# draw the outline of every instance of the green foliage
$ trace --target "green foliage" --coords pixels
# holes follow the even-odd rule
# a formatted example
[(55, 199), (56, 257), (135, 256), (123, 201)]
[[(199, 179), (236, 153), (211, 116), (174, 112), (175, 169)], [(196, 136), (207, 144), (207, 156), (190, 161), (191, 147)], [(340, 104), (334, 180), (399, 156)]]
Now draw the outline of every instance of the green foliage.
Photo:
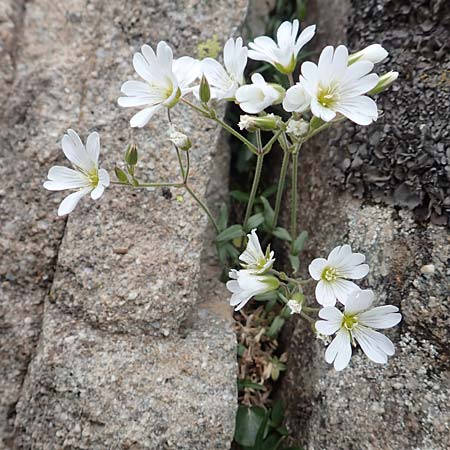
[(243, 236), (245, 235), (245, 233), (241, 225), (235, 224), (223, 230), (216, 238), (216, 242), (219, 243), (230, 241)]
[(285, 228), (281, 227), (276, 227), (272, 232), (273, 235), (278, 238), (286, 241), (291, 242), (292, 240), (292, 238), (288, 231)]
[(282, 400), (280, 399), (274, 403), (273, 408), (268, 410), (255, 406), (251, 407), (245, 406), (239, 406), (236, 419), (235, 436), (235, 441), (241, 446), (242, 450), (302, 450), (298, 447), (287, 447), (281, 448), (282, 443), (288, 434), (286, 428), (282, 426), (284, 415), (284, 406)]

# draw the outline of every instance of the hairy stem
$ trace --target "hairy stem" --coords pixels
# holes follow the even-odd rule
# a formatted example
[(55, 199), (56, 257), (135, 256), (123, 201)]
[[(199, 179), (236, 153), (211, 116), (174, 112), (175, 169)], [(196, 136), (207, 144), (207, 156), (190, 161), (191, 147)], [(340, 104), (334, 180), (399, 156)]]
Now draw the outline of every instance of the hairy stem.
[(247, 206), (246, 212), (243, 225), (244, 230), (246, 230), (247, 224), (252, 212), (253, 206), (260, 180), (263, 163), (264, 157), (264, 153), (262, 152), (261, 137), (260, 130), (257, 130), (256, 135), (257, 136), (258, 148), (259, 150), (257, 156), (257, 161), (252, 185), (249, 200)]
[(185, 185), (185, 188), (200, 207), (207, 215), (214, 227), (218, 235), (220, 232), (219, 228), (211, 212), (204, 202), (202, 201), (188, 185)]
[(129, 187), (137, 189), (141, 188), (156, 187), (154, 188), (161, 187), (166, 187), (181, 188), (185, 187), (184, 183), (159, 182), (151, 183), (139, 183), (139, 181), (137, 185), (129, 184), (131, 183), (126, 183), (111, 181), (111, 185), (124, 186)]
[(217, 123), (219, 124), (226, 130), (246, 145), (253, 153), (257, 153), (258, 151), (257, 147), (254, 145), (247, 139), (222, 120), (216, 117), (211, 118)]
[(280, 174), (277, 191), (274, 211), (274, 215), (271, 227), (273, 229), (276, 227), (281, 206), (281, 204), (285, 183), (285, 182), (290, 156), (288, 149), (283, 149), (284, 154), (283, 155), (282, 166), (281, 164)]
[(298, 165), (299, 147), (292, 153), (292, 176), (291, 199), (291, 209), (290, 232), (291, 236), (295, 241), (297, 234), (297, 199), (298, 191), (297, 193), (298, 177)]

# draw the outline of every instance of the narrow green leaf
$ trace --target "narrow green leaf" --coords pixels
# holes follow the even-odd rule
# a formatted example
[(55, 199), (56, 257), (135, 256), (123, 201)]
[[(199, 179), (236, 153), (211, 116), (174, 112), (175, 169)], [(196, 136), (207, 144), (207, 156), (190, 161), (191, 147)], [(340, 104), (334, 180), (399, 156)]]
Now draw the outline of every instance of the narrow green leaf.
[(271, 227), (273, 221), (274, 215), (274, 211), (271, 206), (267, 199), (265, 197), (261, 196), (260, 198), (262, 203), (263, 203), (264, 211), (265, 222), (268, 227)]
[(285, 228), (281, 227), (276, 227), (272, 232), (274, 236), (275, 236), (280, 239), (290, 242), (292, 241), (292, 238), (288, 231)]
[(256, 437), (266, 415), (265, 409), (258, 407), (253, 407), (239, 406), (236, 418), (236, 423), (234, 439), (241, 446), (251, 447), (255, 445)]
[(222, 231), (227, 228), (228, 220), (228, 207), (226, 203), (223, 203), (220, 210), (219, 216), (217, 222), (218, 228), (219, 226), (220, 231)]
[(250, 231), (255, 228), (258, 228), (264, 221), (264, 217), (263, 213), (256, 213), (250, 217), (247, 223), (247, 230), (245, 231)]
[(302, 231), (292, 244), (292, 252), (290, 252), (294, 255), (298, 255), (303, 249), (305, 244), (308, 237), (308, 235), (307, 231)]
[(271, 413), (271, 420), (273, 421), (274, 425), (275, 428), (281, 425), (284, 415), (284, 404), (282, 399), (277, 399), (274, 404)]
[(300, 266), (300, 260), (298, 256), (294, 255), (288, 255), (290, 263), (293, 269), (294, 273), (298, 271)]
[(245, 235), (245, 233), (243, 230), (241, 225), (236, 224), (229, 227), (222, 231), (216, 238), (216, 242), (224, 242), (232, 240), (236, 238), (241, 237)]
[(237, 190), (232, 190), (234, 191), (230, 191), (230, 196), (232, 197), (239, 202), (243, 203), (247, 203), (249, 199), (249, 195), (248, 193)]
[(245, 389), (246, 388), (250, 388), (256, 390), (264, 390), (264, 386), (258, 383), (253, 382), (249, 380), (240, 380), (239, 378), (238, 383), (238, 389), (241, 390)]
[(278, 316), (276, 316), (272, 322), (266, 334), (270, 339), (276, 339), (279, 333), (284, 325), (285, 321), (284, 319)]

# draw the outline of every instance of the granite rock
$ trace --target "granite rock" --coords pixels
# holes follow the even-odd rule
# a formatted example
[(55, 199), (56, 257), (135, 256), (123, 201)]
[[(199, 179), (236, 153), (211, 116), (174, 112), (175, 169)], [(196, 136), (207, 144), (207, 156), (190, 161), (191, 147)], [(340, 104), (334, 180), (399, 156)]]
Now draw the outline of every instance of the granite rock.
[[(144, 42), (154, 45), (163, 38), (173, 46), (175, 55), (196, 54), (198, 44), (217, 34), (222, 41), (239, 33), (247, 12), (247, 0), (202, 1), (76, 1), (65, 3), (42, 0), (35, 2), (10, 2), (1, 25), (2, 49), (7, 56), (1, 79), (12, 80), (0, 90), (7, 108), (2, 114), (2, 175), (8, 184), (2, 188), (2, 244), (9, 256), (1, 261), (2, 301), (2, 375), (1, 445), (6, 449), (94, 449), (227, 449), (232, 439), (236, 406), (236, 374), (235, 342), (225, 288), (216, 281), (219, 269), (211, 247), (212, 235), (207, 220), (190, 197), (179, 191), (109, 189), (97, 203), (85, 198), (66, 222), (56, 218), (56, 209), (63, 195), (45, 191), (40, 187), (49, 166), (63, 161), (59, 142), (65, 130), (71, 126), (84, 138), (94, 129), (101, 134), (101, 165), (110, 170), (121, 162), (126, 144), (136, 142), (140, 153), (139, 177), (145, 181), (178, 180), (176, 158), (164, 134), (169, 124), (162, 113), (143, 131), (129, 128), (132, 111), (120, 109), (117, 104), (121, 82), (133, 77), (132, 55)], [(219, 129), (180, 104), (173, 110), (172, 119), (192, 138), (191, 185), (215, 210), (227, 189), (229, 151)]]
[[(405, 106), (407, 113), (401, 114), (398, 109), (404, 92), (417, 98), (427, 97), (431, 88), (416, 82), (423, 74), (419, 69), (412, 79), (401, 77), (396, 87), (378, 97), (377, 102), (383, 113), (377, 123), (361, 130), (349, 123), (320, 136), (304, 148), (300, 161), (301, 184), (304, 188), (300, 191), (299, 228), (308, 230), (311, 237), (302, 261), (304, 271), (313, 257), (326, 256), (335, 245), (349, 243), (354, 250), (365, 253), (372, 272), (361, 283), (361, 287), (374, 289), (378, 304), (393, 304), (400, 308), (403, 318), (400, 324), (386, 333), (396, 345), (396, 353), (386, 366), (371, 363), (358, 348), (345, 372), (337, 372), (324, 362), (324, 344), (313, 337), (310, 327), (302, 321), (296, 321), (285, 336), (290, 356), (287, 373), (281, 389), (288, 405), (288, 425), (294, 440), (310, 450), (447, 450), (450, 431), (450, 410), (447, 399), (450, 394), (450, 355), (448, 349), (450, 306), (449, 268), (450, 244), (448, 228), (433, 224), (421, 225), (407, 204), (399, 205), (382, 201), (375, 205), (372, 200), (379, 197), (379, 187), (386, 187), (386, 178), (369, 180), (370, 173), (381, 172), (395, 178), (395, 168), (377, 156), (395, 149), (414, 146), (415, 139), (408, 131), (434, 122), (434, 118), (448, 116), (449, 109), (446, 103), (423, 106), (421, 102)], [(398, 12), (412, 2), (385, 2), (367, 0), (360, 2), (326, 2), (316, 0), (308, 20), (317, 21), (318, 30), (326, 29), (319, 38), (318, 47), (328, 44), (348, 43), (353, 50), (377, 41), (384, 45), (393, 53), (386, 66), (404, 73), (403, 61), (416, 61), (429, 55), (426, 49), (418, 46), (401, 49), (400, 34), (415, 35), (414, 21), (407, 20)], [(419, 157), (409, 163), (419, 175), (431, 170)], [(364, 195), (360, 196), (350, 187), (357, 176), (354, 186), (364, 181)], [(420, 188), (420, 181), (415, 189), (424, 200), (428, 187)], [(444, 133), (435, 145), (449, 146)], [(358, 154), (364, 161), (364, 167), (358, 167), (355, 161)], [(344, 172), (345, 176), (333, 179), (330, 175)], [(434, 2), (434, 8), (445, 7), (443, 3)], [(418, 12), (420, 2), (412, 3)], [(336, 183), (340, 180), (343, 184), (337, 190)], [(344, 162), (345, 157), (350, 159), (350, 165)], [(445, 21), (445, 13), (438, 16)], [(353, 135), (356, 128), (360, 137)]]

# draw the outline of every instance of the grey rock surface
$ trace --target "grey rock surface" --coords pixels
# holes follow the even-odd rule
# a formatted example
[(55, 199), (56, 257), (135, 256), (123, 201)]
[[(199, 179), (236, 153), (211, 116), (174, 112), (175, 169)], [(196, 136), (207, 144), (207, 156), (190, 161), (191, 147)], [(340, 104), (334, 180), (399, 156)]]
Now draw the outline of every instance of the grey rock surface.
[[(129, 128), (130, 110), (121, 110), (116, 103), (122, 81), (134, 77), (131, 60), (141, 44), (168, 40), (177, 56), (196, 53), (197, 45), (217, 33), (223, 40), (238, 33), (246, 16), (247, 0), (146, 2), (94, 1), (53, 2), (46, 0), (19, 3), (12, 1), (1, 10), (5, 18), (0, 24), (5, 63), (1, 77), (9, 82), (0, 91), (7, 109), (2, 111), (2, 176), (8, 183), (1, 193), (3, 218), (1, 244), (8, 257), (1, 260), (2, 312), (1, 446), (6, 449), (228, 449), (232, 438), (236, 405), (235, 344), (224, 287), (216, 281), (218, 269), (211, 248), (211, 233), (206, 219), (189, 196), (175, 197), (183, 192), (109, 190), (99, 202), (82, 201), (68, 220), (56, 219), (56, 209), (63, 196), (40, 188), (49, 166), (63, 161), (59, 142), (66, 128), (75, 128), (84, 139), (90, 131), (97, 130), (101, 137), (100, 165), (111, 170), (122, 158), (125, 145), (132, 140), (140, 149), (139, 177), (143, 180), (177, 179), (177, 160), (164, 136), (168, 120), (161, 114), (144, 131)], [(172, 120), (191, 136), (194, 146), (192, 153), (192, 187), (215, 208), (226, 190), (229, 152), (218, 129), (179, 104), (173, 111)]]
[[(379, 96), (377, 103), (384, 113), (375, 124), (364, 129), (358, 128), (361, 138), (354, 137), (354, 125), (347, 124), (320, 137), (305, 148), (300, 163), (300, 170), (303, 175), (299, 215), (299, 228), (308, 230), (311, 238), (302, 262), (305, 269), (313, 257), (326, 256), (335, 245), (349, 242), (355, 251), (366, 253), (371, 272), (361, 285), (375, 291), (379, 304), (394, 304), (400, 308), (404, 318), (399, 326), (386, 332), (396, 345), (396, 353), (387, 366), (371, 363), (360, 350), (356, 350), (349, 367), (343, 372), (338, 373), (324, 361), (324, 344), (313, 337), (310, 327), (302, 321), (294, 322), (287, 340), (290, 357), (288, 373), (283, 382), (282, 391), (288, 405), (288, 424), (294, 440), (310, 450), (448, 450), (450, 431), (450, 368), (448, 347), (450, 323), (450, 241), (448, 228), (431, 224), (424, 226), (417, 224), (416, 217), (407, 207), (403, 209), (382, 203), (378, 205), (370, 201), (378, 195), (377, 182), (366, 180), (363, 200), (348, 186), (355, 175), (361, 179), (376, 171), (386, 171), (390, 177), (396, 168), (379, 161), (377, 155), (415, 144), (415, 137), (410, 136), (410, 130), (420, 130), (422, 126), (434, 126), (434, 118), (449, 116), (449, 109), (446, 103), (408, 105), (406, 114), (398, 113), (404, 93), (426, 98), (433, 88), (417, 82), (423, 74), (417, 66), (411, 79), (404, 75), (410, 66), (403, 61), (417, 61), (430, 56), (426, 47), (401, 49), (402, 41), (391, 37), (396, 35), (415, 36), (420, 33), (410, 21), (393, 12), (407, 3), (368, 1), (349, 3), (319, 1), (313, 7), (320, 15), (308, 19), (317, 22), (319, 30), (326, 28), (318, 45), (346, 43), (345, 30), (353, 49), (378, 41), (393, 52), (386, 66), (400, 71), (401, 76), (396, 88)], [(354, 168), (347, 171), (347, 189), (337, 189), (329, 174), (342, 172), (344, 158), (349, 158)], [(431, 146), (435, 152), (442, 146), (449, 147), (446, 135), (441, 133), (441, 140)], [(430, 169), (421, 166), (421, 157), (410, 161), (417, 173)], [(357, 169), (355, 159), (361, 151), (365, 166)], [(366, 145), (375, 135), (377, 144)], [(436, 2), (434, 8), (444, 7), (442, 3)], [(426, 189), (417, 190), (425, 198)]]

